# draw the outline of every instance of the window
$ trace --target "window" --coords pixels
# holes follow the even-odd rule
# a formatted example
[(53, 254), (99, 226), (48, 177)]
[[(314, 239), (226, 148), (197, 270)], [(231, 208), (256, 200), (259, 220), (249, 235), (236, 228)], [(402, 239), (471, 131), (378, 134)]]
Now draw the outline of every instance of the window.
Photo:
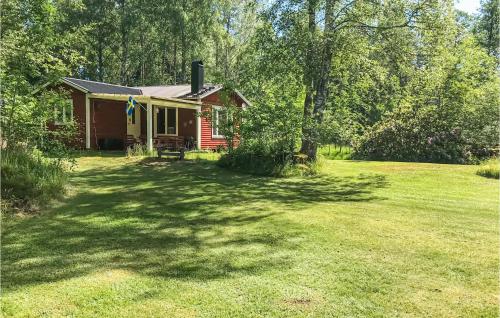
[(172, 135), (176, 135), (177, 133), (177, 108), (167, 108), (166, 111), (166, 123), (167, 121), (166, 130), (166, 134)]
[(177, 127), (178, 117), (177, 108), (172, 108), (168, 107), (166, 108), (158, 108), (157, 113), (157, 134), (177, 135)]
[(57, 125), (63, 125), (72, 122), (73, 118), (73, 103), (72, 99), (67, 99), (64, 103), (60, 105), (56, 105), (54, 108), (54, 123)]
[(213, 106), (212, 130), (212, 137), (218, 138), (222, 138), (224, 137), (222, 131), (221, 126), (226, 123), (227, 119), (227, 112), (220, 106)]

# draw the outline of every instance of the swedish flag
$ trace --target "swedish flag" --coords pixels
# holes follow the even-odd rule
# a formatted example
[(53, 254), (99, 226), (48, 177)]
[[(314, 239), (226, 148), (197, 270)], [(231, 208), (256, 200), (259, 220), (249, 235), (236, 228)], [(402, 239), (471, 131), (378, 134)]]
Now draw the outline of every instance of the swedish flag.
[(127, 103), (126, 112), (128, 116), (132, 116), (134, 110), (137, 103), (133, 98), (134, 97), (130, 96)]

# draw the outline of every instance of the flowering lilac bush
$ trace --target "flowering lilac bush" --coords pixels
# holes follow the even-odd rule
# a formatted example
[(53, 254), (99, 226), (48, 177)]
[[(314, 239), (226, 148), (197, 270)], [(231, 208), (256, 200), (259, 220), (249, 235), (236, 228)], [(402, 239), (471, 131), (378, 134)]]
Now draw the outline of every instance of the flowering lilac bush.
[(427, 162), (450, 163), (472, 163), (492, 155), (492, 149), (496, 144), (497, 129), (494, 120), (490, 123), (484, 122), (480, 125), (468, 125), (467, 120), (473, 120), (472, 115), (468, 117), (444, 112), (432, 106), (418, 108), (405, 107), (399, 109), (366, 131), (366, 133), (354, 143), (355, 157), (376, 160), (410, 161)]

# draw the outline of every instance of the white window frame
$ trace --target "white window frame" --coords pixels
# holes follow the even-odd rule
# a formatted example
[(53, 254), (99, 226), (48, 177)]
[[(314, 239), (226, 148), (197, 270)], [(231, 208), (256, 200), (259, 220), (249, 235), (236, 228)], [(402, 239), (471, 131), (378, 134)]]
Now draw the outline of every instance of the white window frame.
[[(165, 128), (164, 133), (157, 133), (157, 135), (162, 136), (178, 136), (179, 130), (178, 110), (178, 107), (160, 107), (166, 110), (164, 111), (165, 115), (165, 119), (164, 117), (165, 123)], [(169, 134), (167, 133), (168, 127), (167, 122), (168, 124), (168, 111), (166, 111), (170, 108), (171, 109), (175, 109), (176, 119), (176, 133), (174, 134)], [(158, 112), (157, 115), (159, 114)]]
[[(220, 138), (225, 138), (225, 136), (219, 133), (219, 126), (218, 128), (219, 121), (219, 117), (218, 113), (217, 116), (214, 116), (217, 111), (217, 113), (220, 111), (224, 109), (224, 107), (222, 106), (214, 106), (216, 105), (212, 106), (212, 125), (211, 130), (212, 138), (217, 138), (222, 139)], [(214, 134), (214, 127), (216, 130), (217, 134)], [(227, 117), (227, 112), (226, 115)], [(214, 126), (215, 123), (215, 127)]]
[[(57, 125), (65, 125), (72, 122), (74, 117), (74, 112), (73, 110), (74, 108), (72, 99), (67, 99), (62, 107), (55, 106), (54, 109), (54, 124)], [(66, 117), (66, 107), (70, 107), (70, 117), (72, 118), (68, 119)], [(58, 112), (61, 111), (62, 109), (62, 117), (63, 121), (58, 121)]]

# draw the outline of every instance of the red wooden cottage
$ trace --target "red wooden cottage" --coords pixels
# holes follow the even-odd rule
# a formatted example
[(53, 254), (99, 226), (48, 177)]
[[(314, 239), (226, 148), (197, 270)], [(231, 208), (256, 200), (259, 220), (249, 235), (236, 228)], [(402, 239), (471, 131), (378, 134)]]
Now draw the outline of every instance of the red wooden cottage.
[[(214, 124), (208, 118), (197, 116), (196, 113), (212, 111), (212, 121), (216, 122), (225, 114), (221, 111), (223, 107), (220, 94), (222, 85), (209, 85), (203, 83), (204, 73), (202, 61), (193, 61), (192, 68), (191, 85), (152, 86), (140, 87), (129, 87), (73, 78), (63, 78), (61, 85), (72, 93), (66, 110), (56, 112), (55, 125), (61, 125), (73, 119), (77, 122), (80, 128), (80, 139), (86, 141), (79, 146), (89, 149), (124, 149), (128, 143), (145, 143), (151, 151), (155, 145), (166, 142), (199, 149), (215, 149), (221, 146), (225, 146), (225, 140)], [(240, 92), (234, 91), (232, 95), (232, 101), (239, 107), (245, 107), (250, 104)], [(131, 96), (144, 107), (137, 106), (130, 117), (126, 112), (126, 103)]]

